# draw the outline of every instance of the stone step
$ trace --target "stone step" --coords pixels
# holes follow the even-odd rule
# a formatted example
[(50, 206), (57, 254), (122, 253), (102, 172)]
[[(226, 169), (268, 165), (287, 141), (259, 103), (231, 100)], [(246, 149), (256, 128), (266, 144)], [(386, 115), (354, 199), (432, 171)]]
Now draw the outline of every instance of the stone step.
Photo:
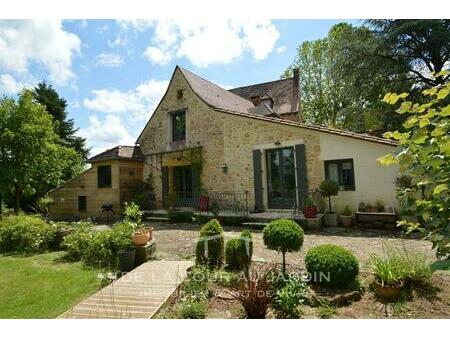
[(168, 222), (171, 220), (167, 217), (153, 216), (147, 216), (143, 219), (146, 221), (151, 222)]

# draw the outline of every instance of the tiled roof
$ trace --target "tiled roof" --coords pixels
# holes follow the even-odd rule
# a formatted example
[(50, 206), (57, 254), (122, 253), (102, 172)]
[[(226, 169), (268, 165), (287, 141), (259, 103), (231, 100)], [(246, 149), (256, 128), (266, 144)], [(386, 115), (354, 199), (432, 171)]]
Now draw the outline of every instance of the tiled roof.
[(217, 109), (217, 111), (245, 117), (257, 119), (271, 122), (281, 124), (293, 126), (318, 131), (325, 132), (331, 134), (339, 135), (353, 138), (371, 142), (389, 145), (393, 146), (397, 146), (399, 144), (394, 140), (382, 138), (366, 134), (357, 133), (333, 128), (310, 124), (280, 118), (267, 116), (259, 115), (248, 113), (243, 113), (232, 111)]
[[(194, 92), (206, 103), (214, 108), (218, 111), (272, 122), (282, 124), (294, 126), (353, 138), (372, 142), (394, 146), (399, 145), (396, 141), (365, 134), (358, 133), (327, 127), (299, 122), (270, 116), (270, 111), (277, 115), (278, 111), (267, 107), (257, 108), (251, 102), (231, 93), (238, 90), (242, 93), (250, 93), (256, 88), (260, 88), (262, 92), (261, 95), (266, 93), (272, 97), (278, 92), (278, 96), (282, 96), (280, 92), (284, 87), (288, 92), (290, 89), (289, 95), (292, 96), (292, 79), (280, 80), (251, 86), (236, 88), (228, 91), (217, 85), (191, 72), (179, 67), (180, 70), (185, 77)], [(267, 89), (271, 86), (276, 89), (273, 95), (267, 90), (262, 90), (262, 88)]]
[(183, 68), (179, 67), (180, 70), (190, 85), (193, 91), (206, 103), (214, 108), (237, 111), (238, 112), (246, 112), (254, 106), (252, 102), (232, 93), (213, 83)]
[(291, 112), (292, 105), (293, 91), (293, 77), (288, 79), (278, 80), (269, 82), (252, 85), (230, 89), (229, 91), (244, 98), (248, 100), (252, 97), (257, 96), (263, 97), (266, 93), (273, 101), (273, 105), (272, 109), (276, 112), (280, 114)]
[(99, 161), (117, 159), (128, 159), (144, 161), (144, 156), (139, 146), (116, 146), (88, 159), (88, 162), (92, 162)]

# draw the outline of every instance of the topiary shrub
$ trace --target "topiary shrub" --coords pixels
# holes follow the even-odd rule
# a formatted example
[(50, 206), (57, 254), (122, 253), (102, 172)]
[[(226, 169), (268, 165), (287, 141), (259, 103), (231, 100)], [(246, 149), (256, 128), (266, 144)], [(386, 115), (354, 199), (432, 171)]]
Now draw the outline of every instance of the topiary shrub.
[(19, 215), (17, 216), (10, 216), (0, 221), (0, 252), (33, 253), (49, 250), (55, 239), (57, 228), (37, 216)]
[(325, 244), (314, 247), (308, 251), (305, 257), (305, 263), (308, 273), (311, 274), (312, 282), (321, 285), (332, 288), (344, 288), (349, 286), (356, 281), (359, 271), (359, 267), (358, 260), (352, 252), (340, 246), (329, 244)]
[(238, 271), (245, 269), (247, 270), (250, 264), (253, 251), (253, 246), (252, 237), (250, 231), (244, 230), (241, 234), (240, 238), (230, 239), (226, 244), (225, 253), (225, 257), (226, 263), (229, 269)]
[(219, 222), (215, 218), (204, 225), (201, 229), (200, 233), (200, 237), (196, 245), (196, 264), (201, 265), (206, 265), (210, 268), (219, 268), (223, 265), (224, 253), (224, 239), (223, 230)]
[(265, 246), (268, 248), (282, 253), (283, 261), (283, 274), (286, 270), (286, 265), (285, 256), (286, 252), (298, 251), (302, 247), (304, 236), (304, 231), (295, 221), (286, 219), (277, 219), (268, 224), (263, 231), (263, 238)]
[(323, 181), (322, 181), (319, 187), (319, 190), (323, 197), (328, 197), (329, 207), (328, 213), (332, 213), (331, 198), (331, 196), (335, 196), (338, 194), (339, 188), (338, 184), (334, 181), (330, 180), (325, 180)]

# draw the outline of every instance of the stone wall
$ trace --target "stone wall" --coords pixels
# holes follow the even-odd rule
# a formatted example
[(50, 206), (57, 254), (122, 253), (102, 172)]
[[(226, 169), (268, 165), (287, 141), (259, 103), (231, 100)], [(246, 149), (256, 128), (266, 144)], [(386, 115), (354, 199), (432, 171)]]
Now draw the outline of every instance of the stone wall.
[[(254, 207), (253, 159), (252, 152), (255, 148), (265, 149), (275, 147), (275, 142), (292, 145), (299, 143), (305, 143), (306, 147), (309, 188), (316, 188), (324, 176), (323, 163), (319, 160), (320, 150), (319, 132), (235, 115), (216, 111), (203, 102), (191, 89), (181, 73), (177, 70), (174, 75), (166, 94), (139, 138), (138, 142), (147, 158), (144, 170), (144, 178), (151, 170), (153, 175), (153, 184), (159, 206), (161, 206), (162, 193), (161, 166), (183, 165), (188, 164), (183, 159), (177, 158), (177, 152), (167, 153), (176, 150), (179, 145), (170, 144), (170, 112), (186, 108), (186, 140), (184, 148), (202, 146), (202, 161), (201, 184), (203, 190), (210, 191), (249, 191), (249, 209)], [(224, 173), (222, 167), (225, 163), (228, 167), (228, 173)], [(178, 90), (183, 90), (183, 98), (178, 97)], [(158, 153), (165, 153), (162, 155), (152, 155)]]
[[(118, 160), (103, 161), (94, 162), (91, 168), (85, 171), (85, 172), (50, 192), (49, 196), (53, 199), (53, 203), (50, 207), (50, 216), (55, 219), (62, 218), (70, 218), (77, 215), (81, 218), (92, 217), (96, 217), (100, 215), (102, 203), (112, 203), (116, 212), (120, 212), (121, 200), (121, 184), (122, 186), (122, 191), (127, 192), (128, 182), (129, 177), (142, 182), (142, 173), (143, 163), (138, 161)], [(111, 188), (97, 188), (97, 167), (100, 165), (111, 165)], [(78, 210), (78, 196), (87, 196), (87, 208), (86, 212), (80, 213)], [(133, 175), (129, 174), (133, 171)]]

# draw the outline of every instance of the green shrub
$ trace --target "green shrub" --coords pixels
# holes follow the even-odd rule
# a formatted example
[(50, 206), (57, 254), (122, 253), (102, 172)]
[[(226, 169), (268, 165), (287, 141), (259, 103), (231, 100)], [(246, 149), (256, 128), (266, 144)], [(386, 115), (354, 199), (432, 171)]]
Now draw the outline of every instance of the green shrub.
[(224, 239), (223, 230), (219, 222), (215, 218), (204, 225), (201, 229), (200, 233), (200, 237), (196, 245), (196, 264), (206, 265), (210, 268), (219, 268), (223, 265), (224, 251)]
[(143, 211), (141, 211), (139, 206), (136, 203), (132, 202), (130, 203), (126, 202), (125, 201), (123, 215), (124, 213), (124, 221), (127, 222), (135, 224), (138, 226), (142, 224)]
[(341, 288), (348, 287), (353, 284), (359, 273), (359, 267), (358, 260), (352, 252), (340, 246), (329, 244), (317, 246), (309, 250), (305, 257), (305, 264), (308, 271), (312, 278), (312, 282), (325, 286), (333, 288)]
[(19, 215), (17, 216), (10, 216), (0, 221), (0, 252), (32, 253), (44, 251), (50, 249), (55, 239), (56, 233), (56, 227), (46, 222), (38, 216)]
[(179, 316), (184, 319), (201, 319), (205, 318), (206, 312), (206, 303), (203, 301), (198, 301), (186, 300), (182, 302), (182, 303), (179, 310)]
[(302, 281), (298, 278), (289, 276), (282, 287), (278, 289), (275, 289), (273, 302), (273, 306), (279, 318), (298, 318), (301, 313), (299, 307), (304, 301), (308, 296), (308, 286)]
[(170, 210), (168, 214), (169, 219), (171, 223), (189, 223), (193, 222), (194, 216), (195, 216), (193, 212), (181, 211), (176, 211)]
[(77, 260), (82, 260), (84, 257), (88, 246), (94, 235), (94, 233), (91, 228), (92, 227), (85, 224), (82, 224), (76, 228), (73, 232), (64, 237), (62, 245), (63, 248), (66, 252), (66, 258), (76, 261)]
[(270, 249), (275, 250), (282, 253), (283, 261), (283, 272), (287, 271), (286, 270), (285, 253), (288, 252), (298, 251), (301, 247), (303, 243), (304, 235), (303, 229), (295, 222), (293, 220), (283, 219), (279, 219), (273, 221), (266, 226), (263, 231), (263, 236), (264, 244)]
[(322, 319), (328, 319), (332, 317), (337, 314), (337, 310), (334, 306), (328, 305), (323, 305), (317, 308), (317, 316)]
[(323, 197), (328, 197), (329, 205), (329, 210), (328, 210), (331, 214), (332, 210), (331, 201), (331, 196), (334, 196), (338, 194), (339, 188), (338, 184), (334, 181), (330, 180), (325, 180), (323, 181), (322, 181), (319, 187), (319, 190)]
[(99, 231), (93, 231), (90, 226), (81, 226), (65, 237), (63, 242), (63, 246), (67, 252), (67, 258), (74, 260), (83, 260), (86, 264), (107, 269), (117, 269), (118, 265), (118, 252), (131, 246), (131, 236), (134, 230), (133, 223), (125, 222), (115, 224), (113, 228), (109, 230)]
[(240, 271), (238, 270), (248, 269), (250, 264), (253, 251), (253, 246), (252, 237), (250, 231), (244, 230), (239, 238), (231, 239), (226, 243), (225, 256), (226, 263), (229, 269)]

